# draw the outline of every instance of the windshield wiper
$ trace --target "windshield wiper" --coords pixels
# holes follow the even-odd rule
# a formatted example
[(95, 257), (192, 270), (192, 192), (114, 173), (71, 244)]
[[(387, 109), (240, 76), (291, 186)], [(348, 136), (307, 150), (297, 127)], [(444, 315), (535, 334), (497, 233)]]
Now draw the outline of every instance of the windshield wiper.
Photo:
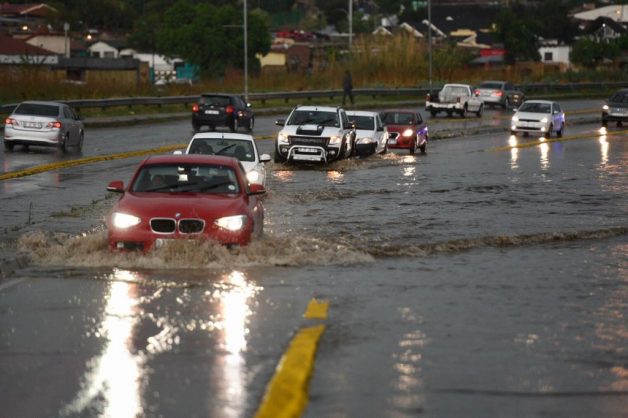
[(223, 151), (227, 151), (226, 150), (231, 148), (237, 145), (238, 144), (232, 144), (227, 146), (223, 148), (222, 148), (213, 154), (217, 155), (221, 155)]

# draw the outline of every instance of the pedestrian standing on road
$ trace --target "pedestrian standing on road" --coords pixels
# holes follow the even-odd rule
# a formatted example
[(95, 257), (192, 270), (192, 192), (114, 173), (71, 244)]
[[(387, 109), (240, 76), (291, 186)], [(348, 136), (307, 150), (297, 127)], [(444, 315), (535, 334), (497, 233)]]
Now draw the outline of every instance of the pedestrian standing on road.
[(346, 70), (345, 73), (343, 80), (343, 99), (342, 101), (343, 107), (346, 103), (346, 97), (348, 96), (352, 105), (354, 104), (354, 99), (352, 91), (353, 87), (351, 74), (349, 70)]

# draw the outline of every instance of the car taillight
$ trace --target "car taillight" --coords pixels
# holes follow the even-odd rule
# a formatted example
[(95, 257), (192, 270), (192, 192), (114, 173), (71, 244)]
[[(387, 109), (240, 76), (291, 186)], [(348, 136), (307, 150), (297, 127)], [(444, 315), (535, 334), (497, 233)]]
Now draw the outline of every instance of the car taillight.
[(15, 119), (8, 117), (5, 121), (5, 125), (8, 125), (19, 126), (19, 122)]
[(475, 95), (478, 96), (480, 95), (480, 90), (477, 90), (477, 88), (474, 92)]
[(503, 92), (501, 91), (497, 91), (493, 93), (495, 96), (502, 96), (503, 94)]
[(47, 128), (60, 129), (62, 126), (61, 122), (57, 121), (52, 121), (54, 122), (50, 122), (47, 124)]
[(194, 112), (198, 112), (199, 110), (199, 105), (196, 103), (195, 102), (192, 106), (192, 111)]
[(227, 114), (231, 114), (234, 113), (235, 110), (233, 106), (232, 105), (228, 105), (225, 110)]

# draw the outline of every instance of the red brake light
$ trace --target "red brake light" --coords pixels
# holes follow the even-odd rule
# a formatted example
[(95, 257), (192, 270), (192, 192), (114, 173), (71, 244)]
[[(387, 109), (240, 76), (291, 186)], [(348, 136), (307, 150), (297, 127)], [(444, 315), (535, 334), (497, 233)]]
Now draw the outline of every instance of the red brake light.
[(47, 128), (60, 129), (62, 126), (61, 122), (57, 121), (53, 121), (55, 122), (50, 122), (47, 124)]
[(192, 106), (192, 111), (194, 112), (198, 112), (199, 110), (199, 105), (196, 103), (195, 102)]
[(234, 113), (234, 109), (235, 110), (233, 106), (232, 105), (228, 105), (225, 110), (226, 110), (227, 115), (228, 114), (230, 114)]
[(498, 96), (502, 96), (503, 95), (503, 91), (499, 90), (495, 92), (494, 91), (494, 95)]
[(478, 96), (480, 95), (480, 90), (476, 89), (474, 92), (475, 95)]

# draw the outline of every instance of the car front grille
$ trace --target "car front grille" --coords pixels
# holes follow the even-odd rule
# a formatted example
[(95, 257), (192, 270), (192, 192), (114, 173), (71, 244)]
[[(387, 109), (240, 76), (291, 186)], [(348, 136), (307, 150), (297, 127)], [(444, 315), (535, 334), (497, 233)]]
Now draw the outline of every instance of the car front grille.
[(203, 232), (205, 225), (205, 221), (201, 219), (184, 219), (177, 221), (175, 219), (167, 218), (154, 218), (150, 220), (150, 225), (153, 232), (160, 234), (173, 234), (177, 229), (182, 234), (197, 234)]
[(184, 219), (179, 221), (179, 232), (183, 234), (193, 234), (200, 233), (204, 230), (205, 223), (202, 219)]
[(526, 119), (519, 119), (520, 122), (527, 122), (536, 123), (540, 123), (540, 120)]
[(327, 146), (329, 138), (325, 137), (316, 137), (294, 136), (290, 136), (288, 137), (290, 145), (316, 146), (319, 146), (323, 147)]
[(151, 219), (150, 223), (152, 231), (156, 233), (167, 234), (175, 232), (176, 223), (174, 219), (162, 218), (155, 218)]

